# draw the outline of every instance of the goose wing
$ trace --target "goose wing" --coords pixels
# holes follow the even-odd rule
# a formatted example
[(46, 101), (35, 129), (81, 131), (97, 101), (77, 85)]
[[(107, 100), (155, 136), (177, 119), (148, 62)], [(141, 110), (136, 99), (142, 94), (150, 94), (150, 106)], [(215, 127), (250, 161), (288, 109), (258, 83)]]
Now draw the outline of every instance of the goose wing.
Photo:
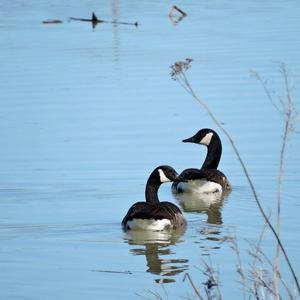
[(182, 215), (181, 211), (180, 210), (177, 206), (170, 202), (161, 202), (158, 204), (153, 204), (146, 202), (137, 202), (129, 209), (127, 213), (122, 222), (122, 225), (125, 226), (128, 221), (135, 219), (153, 219), (157, 220), (166, 219), (170, 220), (171, 222), (176, 220), (177, 218), (178, 220), (178, 215)]
[(178, 180), (179, 181), (197, 180), (204, 179), (211, 181), (215, 181), (216, 182), (226, 176), (220, 171), (215, 169), (201, 169), (191, 168), (185, 170), (179, 175)]
[(186, 226), (186, 221), (181, 211), (177, 206), (170, 202), (164, 201), (165, 202), (160, 202), (161, 209), (163, 210), (165, 215), (169, 216), (168, 219), (170, 219), (174, 229), (178, 228), (182, 228)]
[(177, 214), (182, 214), (181, 210), (174, 204), (170, 202), (166, 201), (162, 201), (164, 202), (160, 202), (160, 208), (170, 215), (171, 216)]

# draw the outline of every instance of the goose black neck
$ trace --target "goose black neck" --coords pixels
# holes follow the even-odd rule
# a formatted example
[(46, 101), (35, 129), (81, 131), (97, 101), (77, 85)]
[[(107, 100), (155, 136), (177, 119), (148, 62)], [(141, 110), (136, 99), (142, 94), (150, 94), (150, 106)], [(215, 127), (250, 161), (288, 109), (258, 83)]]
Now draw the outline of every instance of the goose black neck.
[(211, 142), (207, 148), (207, 153), (206, 158), (202, 166), (203, 169), (217, 169), (218, 165), (219, 164), (222, 152), (222, 146), (220, 138), (216, 135), (214, 135), (213, 140), (212, 138)]
[(158, 194), (158, 190), (161, 184), (160, 180), (153, 174), (152, 173), (148, 180), (146, 186), (145, 194), (146, 202), (152, 203), (153, 204), (157, 204), (159, 203)]

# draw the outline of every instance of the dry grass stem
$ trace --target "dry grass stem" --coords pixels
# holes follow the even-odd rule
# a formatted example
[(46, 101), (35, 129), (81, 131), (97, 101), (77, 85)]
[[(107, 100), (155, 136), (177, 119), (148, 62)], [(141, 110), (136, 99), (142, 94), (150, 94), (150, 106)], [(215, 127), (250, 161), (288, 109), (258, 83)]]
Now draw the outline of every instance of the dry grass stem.
[(242, 286), (243, 290), (243, 296), (244, 300), (246, 299), (247, 279), (245, 275), (244, 270), (242, 264), (240, 253), (240, 249), (239, 249), (236, 236), (234, 236), (230, 239), (228, 239), (230, 246), (233, 250), (235, 253), (237, 257), (237, 263), (236, 270), (240, 277), (240, 282)]
[[(284, 63), (280, 63), (280, 71), (282, 74), (284, 80), (285, 92), (285, 97), (278, 97), (281, 108), (279, 108), (275, 101), (269, 88), (268, 87), (268, 82), (261, 77), (258, 73), (253, 72), (254, 75), (261, 84), (267, 96), (275, 108), (284, 118), (285, 123), (280, 154), (280, 159), (278, 175), (277, 201), (276, 218), (276, 231), (279, 238), (280, 236), (280, 219), (281, 205), (282, 183), (284, 171), (284, 161), (286, 146), (289, 134), (292, 130), (292, 125), (293, 115), (295, 111), (293, 107), (292, 96), (292, 89), (286, 68)], [(274, 285), (276, 292), (276, 299), (279, 299), (279, 287), (278, 283), (279, 263), (279, 257), (280, 247), (279, 243), (277, 243), (274, 260)]]
[[(257, 279), (256, 275), (257, 265), (258, 262), (262, 264), (263, 263), (263, 259), (260, 256), (261, 248), (260, 248), (262, 241), (267, 229), (267, 223), (265, 223), (262, 230), (258, 240), (255, 246), (254, 247), (254, 251), (251, 252), (251, 249), (248, 253), (253, 257), (252, 268), (252, 277), (253, 283), (254, 297), (255, 295), (256, 299), (259, 299), (258, 295), (259, 295), (258, 289), (259, 287), (258, 283), (256, 279)], [(269, 220), (271, 216), (271, 212), (268, 217)]]
[(144, 299), (148, 300), (152, 300), (154, 299), (159, 300), (163, 300), (163, 299), (159, 293), (157, 292), (155, 292), (150, 290), (146, 290), (146, 293), (147, 291), (150, 295), (154, 296), (154, 298), (150, 298), (146, 296), (136, 293), (136, 295)]
[[(273, 234), (277, 242), (278, 246), (281, 250), (287, 263), (293, 278), (297, 287), (298, 292), (300, 295), (300, 286), (294, 269), (292, 265), (285, 249), (276, 230), (268, 218), (262, 206), (253, 183), (250, 176), (245, 164), (242, 159), (238, 149), (235, 144), (233, 139), (229, 133), (218, 119), (213, 113), (205, 101), (202, 100), (194, 91), (186, 75), (186, 72), (191, 66), (192, 59), (189, 58), (184, 61), (177, 62), (171, 66), (171, 74), (172, 79), (179, 83), (194, 99), (198, 101), (205, 110), (217, 127), (222, 131), (229, 141), (235, 153), (244, 173), (247, 180), (256, 203), (263, 218), (269, 228)], [(287, 92), (289, 89), (288, 84), (285, 68), (283, 68), (283, 74), (285, 79)], [(291, 102), (291, 95), (288, 91), (287, 93), (288, 101)], [(268, 95), (269, 99), (273, 102), (270, 92)], [(279, 108), (274, 104), (277, 109), (280, 112)], [(280, 205), (279, 208), (280, 211)]]
[[(205, 268), (204, 275), (208, 276), (207, 277), (207, 281), (204, 283), (205, 287), (206, 294), (208, 295), (208, 299), (212, 299), (216, 298), (220, 300), (222, 300), (222, 296), (221, 292), (219, 288), (219, 281), (217, 277), (217, 273), (216, 272), (212, 266), (211, 261), (209, 266), (206, 261), (202, 260), (202, 262)], [(213, 294), (213, 292), (215, 292), (218, 294)]]
[(186, 273), (184, 276), (183, 281), (187, 280), (186, 279), (186, 277), (189, 281), (195, 293), (199, 299), (204, 300), (204, 299), (197, 287), (195, 285), (190, 275), (188, 274), (190, 273)]

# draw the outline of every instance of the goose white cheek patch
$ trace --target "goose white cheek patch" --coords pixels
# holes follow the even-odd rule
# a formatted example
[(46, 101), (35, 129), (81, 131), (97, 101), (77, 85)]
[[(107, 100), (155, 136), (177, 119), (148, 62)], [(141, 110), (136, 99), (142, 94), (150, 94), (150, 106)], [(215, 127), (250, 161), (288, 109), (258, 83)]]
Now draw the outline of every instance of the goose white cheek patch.
[(202, 139), (200, 142), (200, 144), (206, 145), (208, 146), (210, 144), (213, 134), (211, 131), (210, 133), (206, 134)]
[(160, 178), (160, 182), (163, 182), (161, 183), (166, 182), (170, 182), (170, 179), (166, 177), (165, 173), (160, 169), (158, 170)]

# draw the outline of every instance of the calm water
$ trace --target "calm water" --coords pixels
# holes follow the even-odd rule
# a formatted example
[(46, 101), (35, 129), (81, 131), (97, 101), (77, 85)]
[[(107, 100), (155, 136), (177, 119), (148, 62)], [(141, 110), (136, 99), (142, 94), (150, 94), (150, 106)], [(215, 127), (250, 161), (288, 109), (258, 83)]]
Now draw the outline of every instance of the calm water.
[[(233, 136), (248, 167), (266, 211), (275, 210), (276, 187), (283, 122), (265, 95), (260, 85), (248, 72), (253, 69), (269, 80), (270, 88), (280, 95), (284, 95), (284, 87), (277, 62), (284, 61), (292, 72), (294, 81), (299, 81), (300, 54), (300, 1), (180, 1), (175, 3), (189, 14), (175, 26), (168, 17), (172, 1), (107, 1), (99, 3), (94, 1), (15, 1), (1, 0), (0, 5), (0, 104), (0, 266), (0, 299), (138, 299), (142, 296), (155, 298), (149, 291), (160, 293), (162, 297), (172, 299), (194, 295), (189, 284), (182, 281), (185, 273), (189, 272), (199, 287), (205, 281), (201, 260), (210, 257), (215, 268), (219, 270), (224, 298), (240, 299), (242, 295), (235, 269), (236, 257), (227, 243), (220, 242), (228, 235), (236, 234), (246, 267), (250, 259), (246, 252), (250, 242), (257, 241), (263, 222), (249, 190), (246, 180), (229, 144), (223, 135), (223, 154), (220, 166), (233, 185), (233, 191), (223, 202), (209, 207), (203, 202), (185, 214), (189, 224), (186, 232), (170, 235), (165, 233), (142, 235), (127, 235), (121, 231), (120, 222), (132, 203), (144, 199), (144, 186), (150, 172), (159, 164), (169, 164), (178, 170), (201, 165), (205, 155), (205, 147), (183, 144), (181, 140), (192, 135), (202, 127), (216, 127), (201, 108), (169, 75), (169, 65), (188, 56), (194, 59), (189, 75), (196, 92), (205, 99)], [(296, 271), (300, 272), (299, 251), (300, 175), (299, 134), (293, 132), (287, 146), (282, 209), (282, 237)], [(139, 21), (140, 27), (106, 24), (100, 24), (93, 30), (90, 23), (68, 22), (69, 17), (89, 18), (93, 10), (101, 19), (131, 22)], [(177, 202), (170, 192), (170, 184), (160, 189), (160, 199)], [(271, 258), (274, 251), (270, 233), (264, 241), (264, 249)], [(45, 19), (61, 19), (64, 23), (53, 25), (41, 24)], [(299, 88), (294, 91), (295, 106), (299, 108)], [(299, 117), (294, 126), (299, 132)]]

